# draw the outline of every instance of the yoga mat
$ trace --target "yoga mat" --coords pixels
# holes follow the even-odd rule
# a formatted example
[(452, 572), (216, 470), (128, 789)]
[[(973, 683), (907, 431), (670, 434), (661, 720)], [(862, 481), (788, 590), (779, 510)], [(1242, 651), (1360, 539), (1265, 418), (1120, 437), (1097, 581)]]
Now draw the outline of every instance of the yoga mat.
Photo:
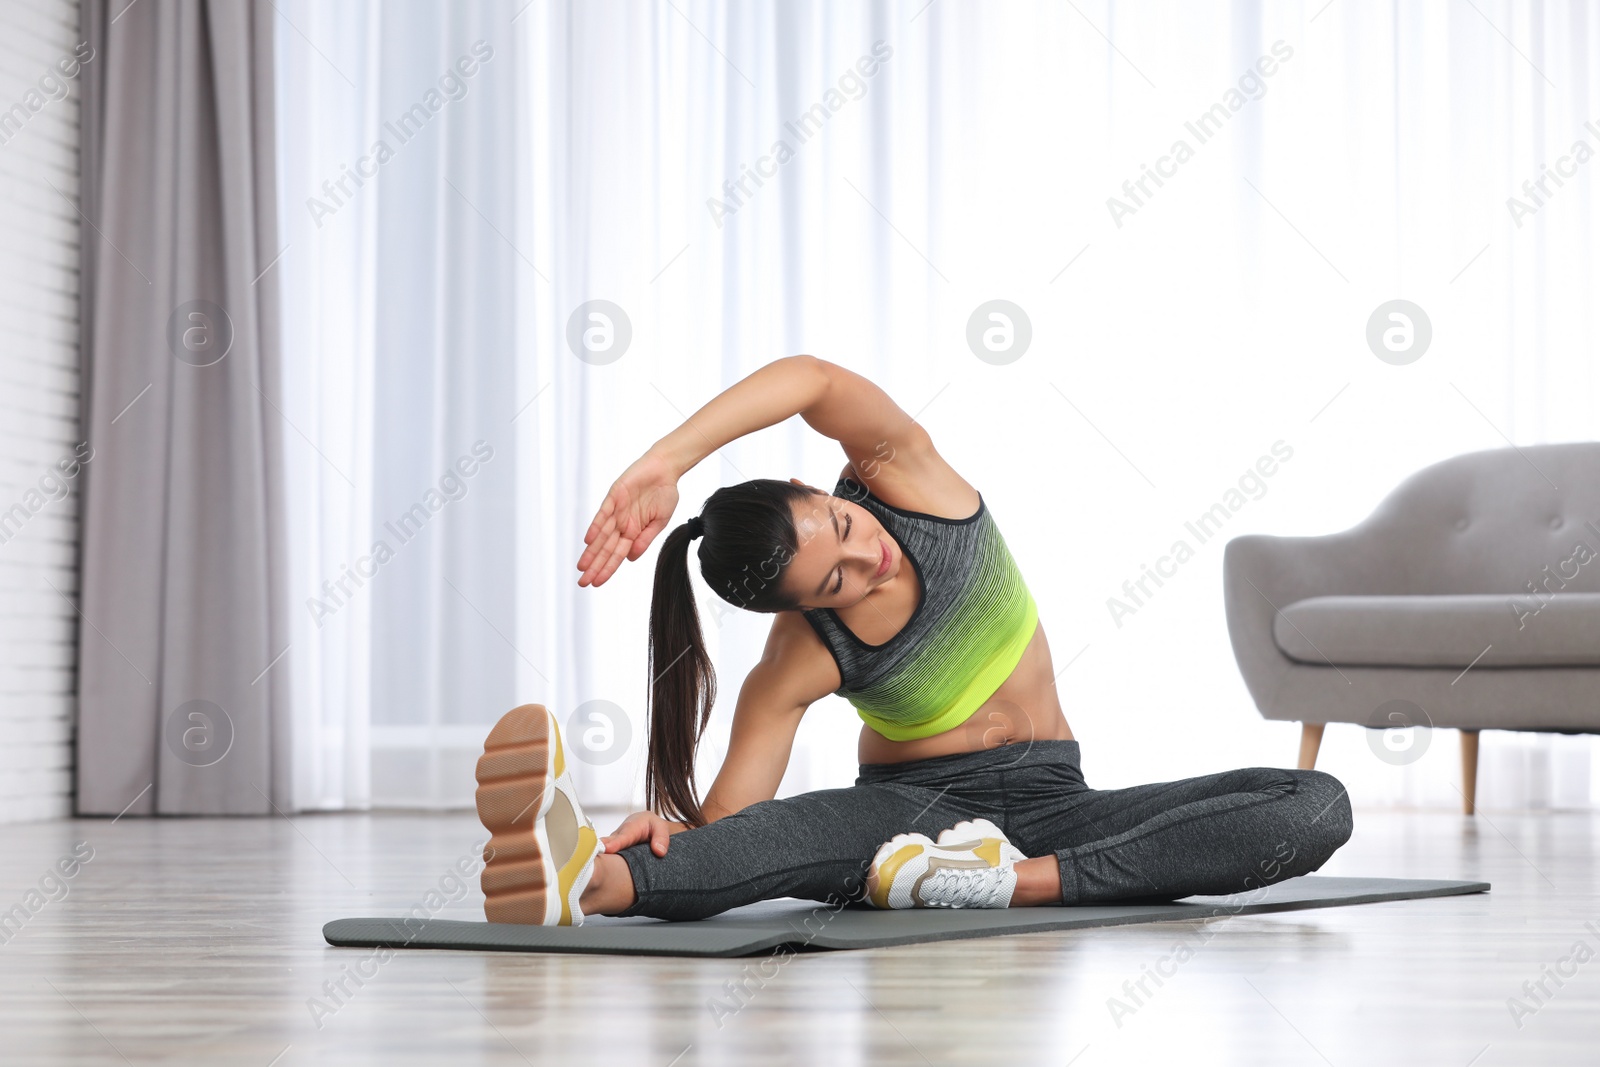
[(640, 917), (591, 917), (580, 927), (556, 927), (420, 918), (350, 918), (331, 921), (322, 928), (327, 943), (340, 946), (708, 957), (731, 957), (764, 954), (780, 946), (816, 950), (863, 949), (922, 942), (1284, 911), (1485, 892), (1490, 883), (1474, 881), (1312, 876), (1301, 876), (1255, 891), (1227, 896), (1192, 896), (1173, 902), (979, 910), (913, 909), (886, 911), (851, 906), (832, 908), (822, 903), (788, 898), (754, 903), (699, 921), (672, 922)]

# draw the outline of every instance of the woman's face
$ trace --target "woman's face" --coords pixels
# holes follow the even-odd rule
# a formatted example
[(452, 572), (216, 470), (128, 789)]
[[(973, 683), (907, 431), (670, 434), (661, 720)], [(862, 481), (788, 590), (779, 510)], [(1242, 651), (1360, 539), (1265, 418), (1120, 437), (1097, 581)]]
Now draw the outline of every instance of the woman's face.
[(871, 512), (858, 504), (820, 492), (795, 506), (795, 527), (800, 548), (785, 573), (784, 582), (805, 608), (830, 607), (837, 609), (857, 603), (873, 590), (893, 580), (901, 571), (903, 550)]

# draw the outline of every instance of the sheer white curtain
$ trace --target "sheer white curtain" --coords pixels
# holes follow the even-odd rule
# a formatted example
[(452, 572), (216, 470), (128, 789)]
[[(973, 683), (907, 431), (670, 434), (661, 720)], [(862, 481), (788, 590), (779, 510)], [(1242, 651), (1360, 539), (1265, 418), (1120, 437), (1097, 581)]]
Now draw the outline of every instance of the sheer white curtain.
[[(295, 604), (287, 659), (294, 711), (294, 801), (299, 809), (362, 807), (370, 805), (370, 599), (341, 596), (342, 610), (325, 618), (312, 609), (326, 597), (320, 585), (370, 548), (373, 463), (372, 421), (374, 197), (355, 199), (336, 193), (345, 203), (339, 215), (312, 218), (310, 208), (328, 196), (319, 185), (342, 176), (339, 168), (370, 143), (363, 104), (376, 72), (375, 56), (347, 43), (364, 41), (372, 11), (355, 3), (333, 7), (290, 2), (281, 6), (277, 40), (280, 219), (286, 248), (274, 268), (281, 272), (284, 326), (283, 396), (277, 400), (294, 432), (285, 434), (291, 592)], [(338, 66), (320, 56), (302, 34), (309, 29), (340, 55)]]
[(288, 656), (297, 700), (296, 802), (303, 808), (469, 805), (486, 721), (520, 700), (541, 695), (517, 689), (513, 576), (518, 565), (516, 404), (517, 338), (519, 256), (507, 237), (519, 210), (514, 148), (526, 110), (517, 91), (522, 45), (505, 4), (354, 3), (334, 5), (288, 0), (280, 5), (281, 143), (287, 362), (292, 366), (281, 408), (296, 432), (289, 440), (295, 628)]
[[(1224, 626), (1218, 537), (1133, 615), (1114, 620), (1106, 604), (1280, 440), (1293, 454), (1225, 531), (1303, 534), (1348, 528), (1414, 469), (1463, 450), (1595, 437), (1594, 170), (1570, 159), (1586, 140), (1600, 32), (1578, 4), (1265, 4), (1246, 6), (679, 3), (622, 8), (595, 4), (283, 5), (284, 141), (285, 293), (296, 472), (297, 581), (312, 598), (481, 439), (494, 454), (334, 615), (305, 612), (289, 655), (303, 730), (298, 768), (304, 806), (467, 804), (481, 733), (505, 707), (534, 700), (582, 720), (598, 748), (579, 763), (580, 786), (595, 803), (636, 806), (643, 763), (646, 624), (654, 551), (596, 590), (575, 586), (584, 529), (615, 474), (712, 395), (774, 357), (809, 351), (869, 375), (928, 427), (945, 458), (983, 491), (1034, 589), (1091, 784), (1113, 786), (1294, 759), (1295, 727), (1260, 720), (1238, 676)], [(1485, 734), (1482, 805), (1590, 804), (1592, 739)], [(843, 455), (797, 420), (727, 446), (683, 480), (683, 518), (720, 484), (769, 475), (831, 487)], [(1359, 802), (1457, 806), (1454, 734), (1403, 768), (1376, 759), (1358, 728), (1332, 727), (1320, 765), (1344, 778)], [(315, 218), (308, 204), (481, 38), (495, 53), (335, 214)], [(715, 774), (739, 683), (758, 656), (771, 620), (730, 609), (698, 589), (722, 687), (700, 780)], [(850, 782), (858, 721), (845, 701), (828, 697), (806, 716), (783, 793)], [(1430, 352), (1404, 368), (1379, 361), (1365, 344), (1367, 317), (1396, 297), (1422, 305), (1434, 325)], [(1018, 305), (1031, 325), (1027, 351), (1007, 363), (968, 344), (969, 319), (992, 299)], [(598, 352), (568, 340), (586, 326), (621, 337)], [(1577, 173), (1528, 194), (1547, 166)]]

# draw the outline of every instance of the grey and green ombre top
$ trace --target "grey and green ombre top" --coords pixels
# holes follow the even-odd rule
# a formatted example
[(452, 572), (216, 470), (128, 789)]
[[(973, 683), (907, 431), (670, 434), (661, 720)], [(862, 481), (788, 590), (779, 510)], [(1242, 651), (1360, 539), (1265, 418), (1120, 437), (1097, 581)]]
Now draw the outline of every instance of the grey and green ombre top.
[(847, 698), (867, 725), (890, 740), (907, 740), (939, 734), (965, 722), (1004, 682), (1020, 660), (1038, 624), (1037, 607), (983, 499), (976, 513), (964, 519), (944, 518), (898, 508), (882, 500), (853, 478), (841, 477), (833, 494), (871, 510), (900, 545), (922, 585), (919, 601), (905, 627), (881, 645), (868, 645), (845, 626), (831, 607), (802, 611), (838, 663), (843, 684), (834, 693)]

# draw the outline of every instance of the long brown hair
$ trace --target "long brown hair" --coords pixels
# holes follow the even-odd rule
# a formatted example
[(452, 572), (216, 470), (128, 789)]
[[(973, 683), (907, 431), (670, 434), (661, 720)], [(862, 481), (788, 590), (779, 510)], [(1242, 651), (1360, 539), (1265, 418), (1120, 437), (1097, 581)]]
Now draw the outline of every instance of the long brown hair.
[[(688, 571), (689, 533), (686, 522), (673, 529), (663, 542), (656, 565), (649, 623), (648, 750), (645, 781), (646, 807), (664, 816), (696, 827), (705, 823), (694, 782), (695, 754), (716, 698), (716, 676), (705, 647), (695, 598)], [(821, 491), (775, 479), (755, 479), (715, 490), (702, 507), (703, 536), (697, 553), (703, 579), (724, 601), (747, 610), (769, 613), (797, 609), (799, 601), (779, 590), (781, 578), (800, 547), (794, 521), (795, 502), (815, 500)]]

